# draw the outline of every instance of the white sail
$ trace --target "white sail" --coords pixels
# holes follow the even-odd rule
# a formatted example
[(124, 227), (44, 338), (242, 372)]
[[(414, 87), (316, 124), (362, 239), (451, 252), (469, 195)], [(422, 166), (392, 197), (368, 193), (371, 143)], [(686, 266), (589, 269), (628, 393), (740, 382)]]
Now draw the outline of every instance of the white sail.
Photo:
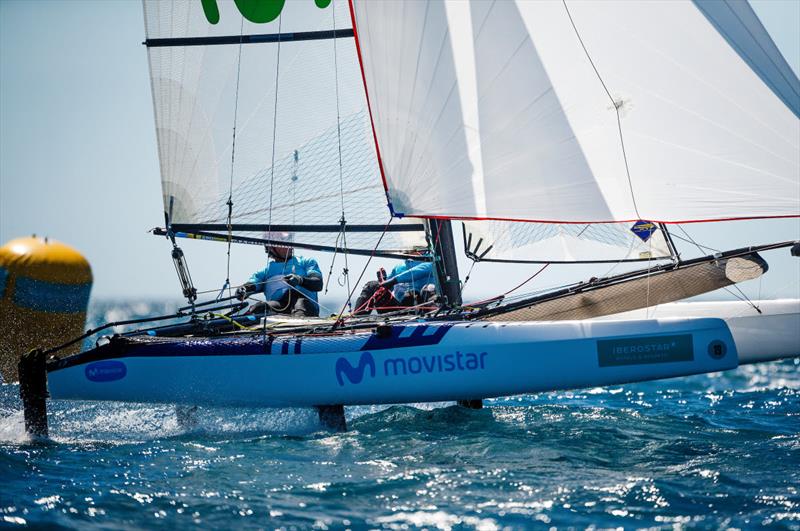
[[(344, 215), (347, 225), (370, 225), (378, 231), (346, 234), (347, 246), (373, 250), (389, 217), (373, 140), (353, 36), (301, 39), (301, 33), (352, 30), (347, 1), (299, 0), (284, 3), (219, 0), (143, 0), (165, 210), (171, 224), (181, 226), (217, 227), (216, 235), (227, 235), (228, 222), (236, 227), (306, 225), (334, 227), (334, 231), (297, 233), (292, 236), (293, 242), (342, 248), (345, 240), (335, 229)], [(386, 233), (380, 249), (403, 250), (425, 245), (423, 232)], [(266, 230), (234, 230), (234, 235), (254, 239), (265, 238)], [(255, 16), (247, 11), (272, 7), (277, 9), (272, 18)]]
[(471, 258), (486, 261), (544, 263), (646, 261), (672, 259), (673, 255), (665, 233), (660, 226), (650, 222), (587, 224), (554, 224), (511, 222), (482, 220), (463, 222), (466, 251)]
[(353, 1), (355, 25), (384, 176), (394, 213), (409, 216), (433, 216), (575, 223), (647, 220), (677, 222), (800, 215), (800, 85), (747, 3), (686, 1), (472, 1), (467, 16), (460, 0), (425, 2), (411, 0)]

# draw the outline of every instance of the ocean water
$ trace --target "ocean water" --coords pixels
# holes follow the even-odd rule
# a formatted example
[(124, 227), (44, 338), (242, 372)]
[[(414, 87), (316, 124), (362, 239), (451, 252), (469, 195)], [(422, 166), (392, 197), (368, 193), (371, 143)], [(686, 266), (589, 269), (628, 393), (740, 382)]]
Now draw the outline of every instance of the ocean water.
[[(107, 529), (150, 528), (384, 528), (391, 529), (666, 528), (800, 528), (800, 362), (789, 360), (714, 374), (640, 384), (488, 400), (485, 410), (469, 411), (449, 404), (347, 408), (348, 433), (324, 432), (312, 410), (199, 409), (197, 426), (187, 431), (178, 426), (172, 406), (50, 402), (51, 441), (36, 444), (25, 438), (17, 385), (0, 385), (0, 527), (30, 526), (53, 528)], [(170, 310), (171, 304), (94, 304), (91, 314), (94, 322)]]

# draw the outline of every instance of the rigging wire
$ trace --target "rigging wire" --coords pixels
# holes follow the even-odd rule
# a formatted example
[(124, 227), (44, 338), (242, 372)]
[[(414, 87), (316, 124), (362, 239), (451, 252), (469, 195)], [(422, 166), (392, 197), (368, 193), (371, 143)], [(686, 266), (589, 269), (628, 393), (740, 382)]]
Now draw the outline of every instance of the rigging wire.
[(235, 89), (234, 112), (232, 135), (231, 158), (231, 166), (229, 184), (229, 194), (227, 204), (228, 208), (227, 221), (227, 252), (226, 275), (225, 283), (219, 292), (217, 299), (221, 298), (226, 288), (228, 289), (228, 295), (231, 296), (230, 277), (230, 269), (232, 234), (232, 214), (233, 204), (232, 197), (233, 181), (235, 162), (236, 132), (238, 113), (239, 87), (240, 83), (241, 60), (243, 39), (243, 29), (244, 17), (242, 16), (240, 27), (240, 35), (237, 62), (236, 84)]
[(707, 251), (722, 252), (721, 250), (703, 245), (696, 242), (685, 230), (682, 226), (678, 224), (677, 227), (682, 231), (683, 231), (687, 238), (682, 237), (676, 234), (671, 234), (672, 236), (681, 240), (687, 243), (690, 243), (694, 245), (703, 253)]
[[(344, 192), (341, 135), (340, 102), (338, 74), (338, 63), (337, 40), (335, 37), (333, 43), (334, 63), (337, 130), (338, 160), (340, 188), (341, 210), (341, 217), (340, 221), (344, 260), (343, 276), (349, 294), (351, 289), (349, 277), (349, 269), (346, 234), (346, 222)], [(332, 18), (334, 33), (336, 30), (336, 2), (334, 1), (332, 7)], [(350, 296), (346, 302), (348, 308), (352, 311), (352, 306)]]
[[(355, 284), (356, 288), (360, 283), (368, 267), (383, 239), (394, 218), (393, 216), (390, 216), (389, 220), (386, 224), (367, 261), (364, 266)], [(334, 329), (343, 322), (342, 317), (346, 308), (348, 307), (349, 302), (346, 302), (341, 309), (332, 327)], [(348, 294), (347, 301), (350, 301), (354, 293), (351, 290)]]
[[(278, 97), (280, 70), (281, 34), (282, 18), (282, 13), (280, 13), (278, 19), (278, 38), (276, 56), (276, 66), (275, 89), (273, 112), (272, 145), (271, 154), (270, 177), (269, 200), (269, 206), (268, 229), (266, 236), (267, 240), (273, 241), (272, 230), (273, 197), (275, 162), (276, 140), (277, 119)], [(263, 327), (262, 332), (266, 342), (267, 331), (266, 319), (263, 319)], [(265, 243), (265, 251), (269, 250)]]
[(574, 21), (565, 0), (561, 0), (576, 36), (587, 58), (604, 90), (608, 96), (615, 110), (622, 156), (623, 158), (633, 206), (638, 218), (641, 219), (635, 197), (628, 161), (621, 122), (620, 109), (624, 104), (623, 99), (615, 100), (599, 72), (586, 47)]
[[(477, 304), (489, 302), (497, 300), (509, 300), (508, 295), (524, 285), (541, 272), (541, 269), (532, 276), (519, 285), (504, 293), (492, 298), (482, 300), (472, 304)], [(576, 284), (564, 284), (524, 294), (517, 295), (513, 298), (524, 297), (547, 291), (550, 289), (560, 289)], [(623, 258), (614, 263), (600, 278), (607, 277), (622, 264), (627, 261)], [(652, 255), (653, 242), (651, 238), (648, 241), (648, 249), (649, 253), (648, 260), (648, 276), (652, 266), (652, 262), (656, 260)], [(582, 235), (586, 230), (590, 228), (591, 224), (587, 224), (578, 234), (578, 236)], [(473, 264), (470, 268), (464, 283), (468, 280), (475, 263), (473, 260)], [(634, 246), (634, 242), (629, 242), (628, 252), (631, 252)], [(650, 287), (648, 278), (647, 303), (649, 307), (649, 291)], [(546, 263), (542, 270), (550, 264)]]
[(335, 265), (336, 257), (338, 253), (339, 247), (339, 242), (341, 235), (341, 231), (337, 235), (334, 245), (334, 249), (331, 264), (329, 270), (327, 279), (325, 282), (325, 288), (324, 293), (326, 296), (329, 290), (330, 283)]
[[(622, 264), (627, 262), (626, 258), (622, 258), (614, 263), (600, 278), (608, 277), (612, 273)], [(651, 260), (655, 260), (652, 255), (652, 236), (648, 241), (648, 250), (650, 254), (648, 257), (648, 269), (650, 266), (649, 264)], [(628, 255), (632, 252), (636, 244), (635, 240), (631, 240), (628, 247)], [(666, 234), (665, 237), (666, 240)]]
[(272, 142), (270, 176), (269, 209), (269, 213), (267, 239), (274, 240), (272, 236), (273, 193), (274, 183), (275, 163), (276, 141), (277, 119), (279, 82), (280, 74), (281, 36), (282, 12), (278, 18), (278, 36), (276, 58), (276, 69), (275, 90), (273, 114)]
[(388, 290), (382, 286), (378, 286), (378, 287), (371, 296), (354, 311), (351, 313), (357, 314), (366, 308), (370, 307), (371, 303), (380, 296), (384, 296), (382, 295)]
[[(729, 287), (723, 287), (724, 290), (739, 300), (749, 304), (760, 314), (762, 313), (761, 309), (750, 299), (735, 282), (731, 285), (738, 291), (740, 295), (735, 294)], [(701, 253), (704, 253), (703, 248), (717, 252), (721, 252), (722, 251), (701, 245), (695, 241), (683, 227), (678, 223), (678, 228), (685, 234), (689, 241), (695, 245)], [(760, 283), (759, 285), (759, 292), (760, 290)], [(759, 276), (763, 278), (763, 275)]]
[(465, 305), (466, 306), (476, 306), (485, 303), (503, 299), (507, 296), (523, 286), (535, 278), (552, 264), (546, 262), (542, 267), (529, 277), (521, 283), (507, 291), (497, 296), (487, 299), (482, 300)]
[(470, 280), (471, 274), (474, 268), (477, 264), (479, 260), (472, 260), (472, 263), (465, 277), (464, 281), (461, 286), (461, 291), (460, 291), (463, 298), (463, 293), (466, 286), (469, 280)]
[(513, 292), (520, 288), (535, 278), (552, 264), (546, 263), (538, 270), (524, 281), (513, 288), (505, 292), (503, 295), (504, 296), (508, 295)]

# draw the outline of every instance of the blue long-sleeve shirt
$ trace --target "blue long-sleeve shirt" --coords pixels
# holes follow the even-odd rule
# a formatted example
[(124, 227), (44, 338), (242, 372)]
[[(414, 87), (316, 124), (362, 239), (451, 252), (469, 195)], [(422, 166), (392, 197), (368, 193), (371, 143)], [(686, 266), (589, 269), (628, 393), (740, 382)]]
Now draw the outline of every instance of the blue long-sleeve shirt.
[(398, 300), (403, 298), (406, 291), (412, 289), (418, 292), (425, 286), (429, 284), (438, 285), (434, 268), (432, 262), (424, 262), (410, 259), (406, 259), (403, 264), (399, 264), (393, 268), (387, 280), (396, 278), (397, 282), (393, 289), (393, 294)]
[[(270, 261), (264, 269), (256, 272), (250, 277), (249, 282), (257, 285), (265, 296), (266, 300), (272, 300), (279, 301), (291, 287), (284, 280), (285, 275), (293, 274), (303, 277), (309, 276), (312, 272), (322, 278), (322, 273), (316, 260), (312, 258), (305, 258), (301, 256), (293, 256), (285, 261)], [(318, 296), (316, 292), (308, 290), (301, 286), (294, 287), (318, 305)]]

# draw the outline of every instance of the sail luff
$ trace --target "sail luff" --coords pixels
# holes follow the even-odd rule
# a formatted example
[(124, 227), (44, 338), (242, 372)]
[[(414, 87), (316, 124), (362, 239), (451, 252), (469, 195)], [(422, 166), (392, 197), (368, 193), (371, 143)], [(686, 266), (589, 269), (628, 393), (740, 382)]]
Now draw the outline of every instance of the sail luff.
[[(388, 194), (388, 184), (386, 180), (385, 172), (381, 156), (380, 145), (377, 138), (377, 134), (374, 123), (374, 119), (364, 70), (363, 59), (360, 42), (357, 29), (356, 18), (355, 12), (353, 6), (353, 0), (347, 0), (351, 21), (353, 27), (354, 39), (360, 72), (363, 85), (372, 134), (375, 148), (377, 161), (384, 189)], [(391, 202), (387, 201), (390, 211), (392, 210)]]

